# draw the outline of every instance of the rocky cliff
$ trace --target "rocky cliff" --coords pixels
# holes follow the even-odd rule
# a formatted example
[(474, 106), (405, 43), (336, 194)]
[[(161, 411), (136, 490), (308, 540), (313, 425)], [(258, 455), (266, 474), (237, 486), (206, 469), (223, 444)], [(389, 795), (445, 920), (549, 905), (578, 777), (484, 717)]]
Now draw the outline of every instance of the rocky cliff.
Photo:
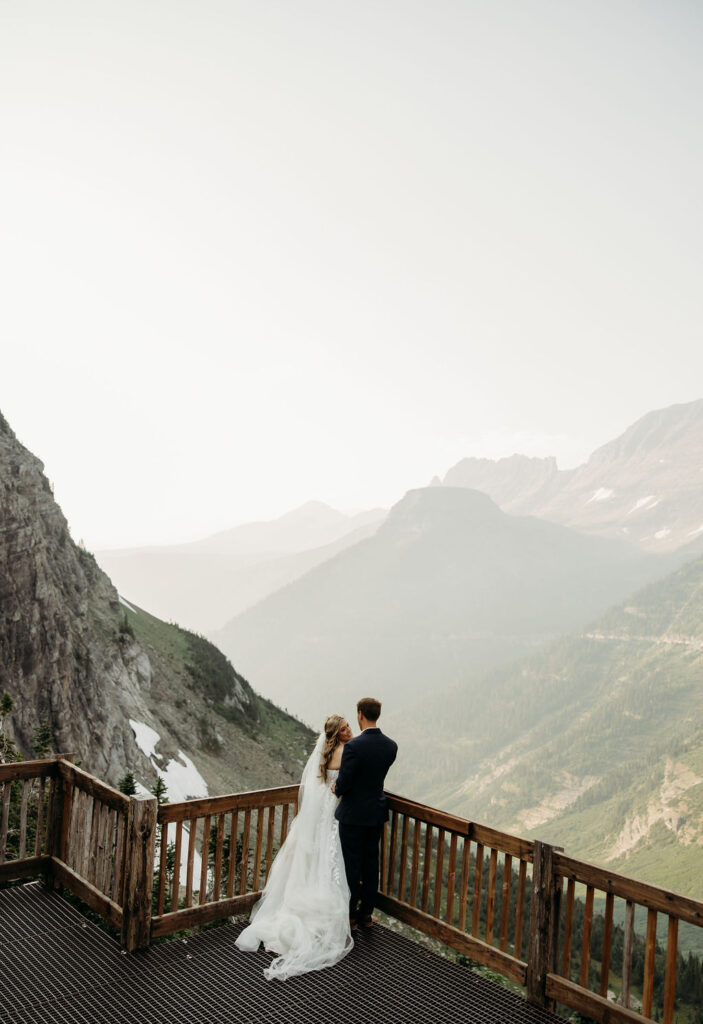
[(54, 735), (54, 749), (75, 752), (86, 769), (114, 784), (128, 766), (142, 783), (149, 785), (159, 771), (177, 787), (175, 767), (185, 770), (179, 795), (196, 795), (187, 791), (208, 784), (212, 791), (285, 783), (297, 777), (312, 736), (304, 726), (260, 698), (217, 650), (198, 636), (162, 622), (125, 603), (91, 554), (74, 544), (66, 520), (55, 501), (41, 462), (22, 446), (0, 414), (0, 691), (7, 690), (16, 703), (10, 724), (21, 752), (31, 756), (35, 727), (46, 722)]

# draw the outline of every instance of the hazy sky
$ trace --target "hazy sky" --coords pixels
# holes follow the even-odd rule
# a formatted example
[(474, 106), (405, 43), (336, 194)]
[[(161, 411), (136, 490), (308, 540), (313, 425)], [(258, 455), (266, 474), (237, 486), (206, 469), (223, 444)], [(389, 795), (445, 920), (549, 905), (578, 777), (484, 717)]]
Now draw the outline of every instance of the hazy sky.
[(92, 548), (195, 538), (248, 519), (273, 517), (312, 497), (343, 508), (389, 504), (466, 455), (556, 454), (562, 467), (574, 465), (649, 409), (703, 397), (701, 238), (703, 6), (695, 0), (487, 0), (483, 2), (159, 0), (0, 0), (1, 408), (22, 441), (42, 459), (75, 536)]

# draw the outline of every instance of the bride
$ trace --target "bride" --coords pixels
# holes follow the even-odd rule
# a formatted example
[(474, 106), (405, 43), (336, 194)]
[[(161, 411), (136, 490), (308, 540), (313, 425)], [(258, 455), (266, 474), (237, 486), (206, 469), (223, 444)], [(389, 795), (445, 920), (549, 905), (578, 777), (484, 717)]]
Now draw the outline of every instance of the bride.
[(249, 923), (236, 940), (237, 947), (244, 951), (256, 951), (260, 943), (278, 955), (264, 972), (266, 980), (286, 978), (333, 965), (343, 958), (353, 946), (349, 916), (349, 889), (347, 884), (337, 823), (334, 814), (338, 801), (331, 789), (337, 777), (344, 745), (352, 736), (351, 728), (342, 716), (330, 715), (302, 774), (299, 797), (299, 809), (285, 841), (272, 865), (267, 882), (260, 898), (252, 910)]

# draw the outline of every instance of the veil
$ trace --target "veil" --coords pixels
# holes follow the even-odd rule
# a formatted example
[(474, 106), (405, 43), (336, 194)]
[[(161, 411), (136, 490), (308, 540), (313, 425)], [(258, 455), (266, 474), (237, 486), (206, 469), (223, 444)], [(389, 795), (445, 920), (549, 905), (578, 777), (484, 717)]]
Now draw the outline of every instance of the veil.
[(266, 979), (285, 978), (330, 966), (340, 960), (353, 946), (349, 922), (349, 891), (346, 880), (337, 823), (334, 817), (337, 800), (327, 783), (320, 778), (319, 771), (326, 736), (321, 733), (302, 773), (298, 804), (298, 813), (291, 824), (286, 840), (274, 861), (261, 897), (252, 910), (249, 924), (235, 942), (241, 950), (256, 950), (260, 942), (279, 954), (264, 972)]
[(319, 801), (326, 787), (320, 775), (320, 768), (322, 752), (325, 744), (325, 735), (323, 731), (318, 737), (312, 752), (305, 765), (300, 782), (298, 800), (298, 813), (295, 820), (301, 819), (301, 815), (305, 814), (306, 819), (312, 816), (318, 808)]

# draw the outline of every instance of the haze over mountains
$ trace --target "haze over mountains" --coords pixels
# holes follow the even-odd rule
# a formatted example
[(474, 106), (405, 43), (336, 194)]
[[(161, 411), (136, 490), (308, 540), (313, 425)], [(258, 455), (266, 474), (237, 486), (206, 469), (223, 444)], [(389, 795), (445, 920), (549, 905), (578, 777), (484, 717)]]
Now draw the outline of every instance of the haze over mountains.
[(135, 595), (141, 605), (160, 617), (206, 634), (218, 629), (233, 617), (339, 552), (374, 532), (387, 513), (380, 509), (348, 514), (337, 511), (318, 501), (312, 501), (274, 520), (245, 524), (189, 544), (100, 551), (95, 556), (123, 594)]
[(644, 554), (625, 542), (590, 536), (531, 517), (507, 516), (485, 494), (460, 488), (432, 487), (409, 492), (391, 511), (374, 536), (356, 544), (238, 617), (214, 637), (223, 651), (240, 663), (270, 697), (314, 723), (332, 698), (345, 714), (361, 691), (379, 692), (393, 708), (430, 688), (445, 686), (521, 656), (579, 625), (663, 571), (656, 557)]
[[(43, 648), (38, 628), (29, 635), (47, 673), (64, 664), (76, 675), (71, 700), (92, 726), (106, 713), (118, 753), (137, 757), (133, 730), (114, 731), (138, 707), (142, 723), (163, 733), (162, 757), (198, 750), (203, 773), (213, 780), (244, 776), (247, 759), (263, 780), (277, 763), (287, 778), (295, 775), (295, 752), (311, 734), (255, 695), (246, 682), (316, 727), (331, 710), (351, 716), (355, 700), (368, 691), (385, 700), (384, 725), (409, 753), (395, 764), (389, 788), (500, 827), (551, 839), (570, 851), (698, 896), (703, 828), (703, 633), (703, 401), (650, 413), (576, 469), (562, 473), (553, 459), (462, 460), (439, 485), (410, 491), (390, 510), (348, 516), (315, 502), (269, 523), (246, 525), (190, 545), (101, 554), (131, 606), (125, 606), (90, 556), (74, 547), (39, 469), (6, 428), (2, 437), (6, 459), (1, 468), (16, 523), (30, 524), (25, 543), (5, 553), (9, 565), (21, 553), (25, 604), (6, 617), (2, 635), (4, 664), (16, 672), (24, 657), (15, 624), (42, 605), (47, 564), (52, 568), (50, 614), (67, 604), (70, 622), (57, 617)], [(192, 636), (139, 610), (167, 606), (162, 614), (205, 631), (237, 612), (213, 637), (243, 675)], [(71, 716), (54, 683), (48, 705), (29, 687), (31, 716), (19, 722), (26, 743), (30, 721), (48, 707), (62, 731)], [(105, 711), (98, 707), (96, 676), (73, 667), (84, 648), (108, 681)], [(232, 722), (224, 698), (229, 693), (248, 694), (253, 714)], [(205, 667), (195, 683), (188, 666), (195, 651)], [(32, 560), (37, 558), (39, 589), (31, 592)], [(23, 667), (14, 691), (19, 693), (29, 673)], [(188, 700), (186, 722), (173, 709)], [(76, 742), (88, 742), (89, 733), (76, 731)]]

